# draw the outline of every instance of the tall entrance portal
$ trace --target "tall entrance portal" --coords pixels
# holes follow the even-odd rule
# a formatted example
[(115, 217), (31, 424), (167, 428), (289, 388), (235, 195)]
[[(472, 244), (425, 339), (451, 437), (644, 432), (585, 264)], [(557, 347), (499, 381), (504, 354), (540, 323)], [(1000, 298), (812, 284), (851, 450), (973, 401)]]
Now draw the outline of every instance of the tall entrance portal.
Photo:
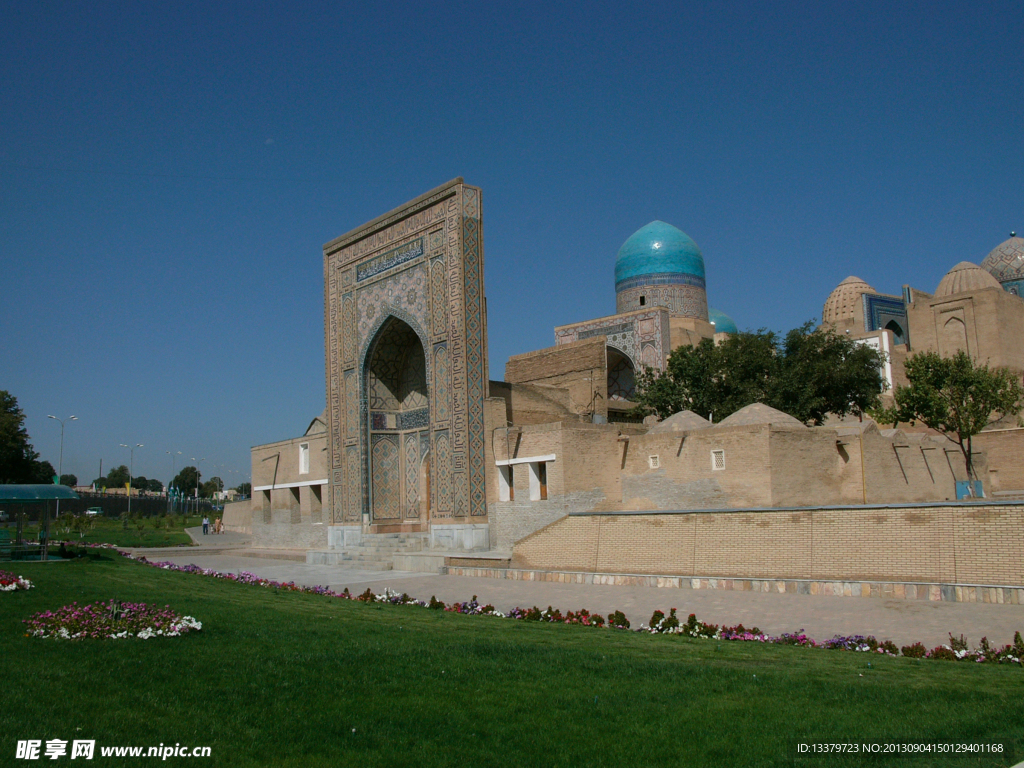
[(324, 245), (325, 335), (329, 485), (329, 542), (353, 542), (365, 535), (428, 531), (430, 546), (454, 549), (486, 549), (488, 545), (485, 414), (488, 385), (481, 204), (480, 190), (457, 178)]

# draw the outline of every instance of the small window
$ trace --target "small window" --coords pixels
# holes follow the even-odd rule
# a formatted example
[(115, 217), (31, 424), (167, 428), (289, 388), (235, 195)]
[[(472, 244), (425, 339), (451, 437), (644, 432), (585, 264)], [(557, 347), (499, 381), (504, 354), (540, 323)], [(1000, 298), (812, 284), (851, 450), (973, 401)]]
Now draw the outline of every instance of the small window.
[(302, 443), (299, 447), (299, 474), (308, 474), (310, 470), (309, 443)]
[(724, 450), (711, 450), (711, 460), (712, 470), (725, 470), (725, 454)]
[(660, 468), (660, 455), (653, 455), (648, 457), (649, 469), (656, 469)]
[(640, 306), (645, 306), (645, 298), (644, 296), (640, 296), (639, 298), (639, 302)]

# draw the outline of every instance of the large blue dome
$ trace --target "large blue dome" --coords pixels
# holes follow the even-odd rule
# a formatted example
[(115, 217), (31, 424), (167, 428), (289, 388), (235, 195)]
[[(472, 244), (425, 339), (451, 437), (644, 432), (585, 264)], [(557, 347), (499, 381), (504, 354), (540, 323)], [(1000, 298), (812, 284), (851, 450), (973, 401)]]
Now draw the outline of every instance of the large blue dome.
[(627, 239), (618, 252), (615, 270), (616, 292), (642, 285), (669, 284), (692, 285), (703, 289), (705, 285), (705, 272), (702, 254), (696, 243), (686, 234), (672, 225), (656, 220), (644, 226)]
[(714, 308), (709, 308), (708, 313), (709, 322), (715, 326), (715, 333), (721, 333), (738, 334), (738, 329), (733, 319), (726, 314)]

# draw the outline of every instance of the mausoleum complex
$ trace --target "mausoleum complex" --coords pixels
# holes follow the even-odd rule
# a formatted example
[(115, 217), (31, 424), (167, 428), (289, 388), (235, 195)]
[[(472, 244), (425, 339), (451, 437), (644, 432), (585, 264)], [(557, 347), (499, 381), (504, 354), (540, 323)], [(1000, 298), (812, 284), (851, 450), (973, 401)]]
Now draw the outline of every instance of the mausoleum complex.
[[(634, 415), (635, 374), (644, 366), (662, 370), (672, 349), (738, 332), (729, 315), (708, 306), (704, 255), (693, 240), (671, 224), (654, 220), (626, 238), (614, 264), (615, 314), (556, 327), (553, 346), (509, 359), (502, 382), (489, 378), (481, 190), (457, 178), (329, 242), (323, 247), (326, 406), (299, 437), (252, 448), (251, 530), (255, 546), (306, 548), (308, 561), (383, 567), (415, 561), (429, 567), (487, 561), (557, 570), (599, 551), (588, 538), (603, 528), (570, 522), (577, 518), (619, 520), (616, 537), (674, 515), (671, 529), (696, 541), (702, 520), (734, 527), (746, 519), (755, 549), (761, 535), (803, 537), (800, 509), (849, 509), (848, 520), (879, 506), (888, 526), (899, 525), (893, 505), (940, 505), (957, 499), (957, 481), (967, 480), (957, 446), (923, 429), (881, 429), (870, 420), (840, 421), (813, 428), (764, 405), (752, 404), (718, 423), (688, 411), (651, 425)], [(901, 295), (883, 295), (855, 276), (843, 280), (823, 303), (822, 322), (886, 353), (885, 380), (891, 385), (904, 382), (903, 363), (914, 351), (931, 350), (946, 356), (962, 350), (981, 362), (1024, 372), (1024, 239), (1013, 235), (980, 262), (955, 264), (932, 294), (906, 284)], [(1024, 499), (1024, 430), (1010, 423), (979, 437), (976, 463), (989, 499)], [(699, 558), (659, 554), (661, 566), (651, 565), (635, 542), (651, 538), (636, 532), (612, 560), (618, 573), (651, 573), (671, 566), (698, 572)], [(758, 575), (747, 554), (738, 558), (732, 572), (773, 577), (770, 563)], [(863, 567), (856, 577), (900, 570), (881, 564)]]

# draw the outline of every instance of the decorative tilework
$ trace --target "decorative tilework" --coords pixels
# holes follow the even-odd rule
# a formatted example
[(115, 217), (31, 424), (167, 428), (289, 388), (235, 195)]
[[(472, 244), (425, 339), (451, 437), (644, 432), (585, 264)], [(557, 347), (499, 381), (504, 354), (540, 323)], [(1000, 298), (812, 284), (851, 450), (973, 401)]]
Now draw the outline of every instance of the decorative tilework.
[(344, 504), (344, 518), (348, 521), (357, 521), (361, 518), (362, 500), (362, 464), (358, 446), (350, 446), (346, 448)]
[(423, 428), (429, 426), (429, 408), (421, 408), (421, 409), (409, 411), (404, 411), (398, 414), (398, 428), (402, 430), (406, 430)]
[(405, 466), (405, 481), (404, 504), (406, 518), (419, 518), (419, 444), (418, 433), (406, 434), (404, 441), (403, 462)]
[(434, 458), (432, 469), (435, 475), (435, 483), (433, 508), (436, 517), (448, 518), (452, 516), (454, 503), (452, 485), (453, 483), (449, 435), (447, 430), (441, 430), (434, 433)]
[[(607, 336), (608, 346), (629, 358), (634, 370), (646, 363), (656, 370), (663, 370), (670, 343), (669, 314), (665, 309), (653, 309), (649, 311), (628, 314), (626, 320), (620, 315), (613, 316), (557, 328), (555, 335), (556, 346), (601, 335)], [(650, 347), (654, 349), (644, 356), (644, 350)]]
[[(485, 438), (484, 434), (483, 403), (486, 393), (487, 367), (483, 303), (482, 238), (479, 192), (471, 187), (465, 187), (463, 191), (462, 234), (463, 248), (466, 331), (468, 428), (468, 460), (469, 464), (468, 511), (471, 516), (486, 516)], [(456, 511), (459, 515), (466, 513), (460, 508), (463, 504), (461, 486), (456, 496)]]
[[(688, 285), (660, 285), (654, 286), (646, 285), (627, 289), (617, 292), (616, 297), (617, 312), (621, 314), (641, 309), (645, 306), (662, 306), (668, 308), (673, 314), (700, 319), (707, 321), (708, 317), (707, 297), (704, 289), (696, 286)], [(641, 296), (645, 300), (643, 305), (639, 304)]]
[(430, 268), (431, 311), (432, 317), (432, 333), (436, 336), (444, 335), (447, 323), (447, 314), (445, 262), (443, 258), (431, 259)]
[(635, 379), (634, 368), (628, 357), (619, 351), (609, 347), (608, 353), (607, 388), (609, 400), (624, 401), (632, 401), (635, 395)]
[(894, 331), (894, 340), (896, 344), (901, 344), (909, 341), (909, 326), (906, 308), (902, 297), (895, 297), (877, 294), (864, 293), (862, 298), (866, 331), (873, 331), (883, 329), (888, 329)]
[(359, 433), (359, 407), (358, 384), (355, 370), (350, 370), (344, 372), (346, 415), (346, 438), (352, 438), (357, 437)]
[(383, 520), (401, 517), (400, 500), (400, 472), (399, 449), (392, 435), (373, 435), (371, 473), (373, 520)]
[(436, 421), (441, 422), (447, 421), (450, 415), (449, 404), (449, 372), (447, 348), (442, 343), (434, 347), (434, 385), (432, 403), (434, 410), (434, 417)]
[(359, 339), (364, 343), (373, 337), (375, 328), (389, 315), (414, 318), (419, 327), (427, 327), (427, 309), (426, 305), (427, 287), (426, 265), (419, 264), (361, 288), (357, 294), (357, 323)]
[(357, 330), (356, 319), (356, 305), (354, 295), (350, 293), (342, 297), (342, 322), (341, 326), (342, 346), (342, 360), (344, 364), (351, 364), (354, 360), (356, 348), (356, 334)]
[(423, 239), (419, 238), (389, 251), (369, 261), (359, 265), (356, 269), (356, 281), (361, 282), (373, 277), (423, 255), (424, 251)]

